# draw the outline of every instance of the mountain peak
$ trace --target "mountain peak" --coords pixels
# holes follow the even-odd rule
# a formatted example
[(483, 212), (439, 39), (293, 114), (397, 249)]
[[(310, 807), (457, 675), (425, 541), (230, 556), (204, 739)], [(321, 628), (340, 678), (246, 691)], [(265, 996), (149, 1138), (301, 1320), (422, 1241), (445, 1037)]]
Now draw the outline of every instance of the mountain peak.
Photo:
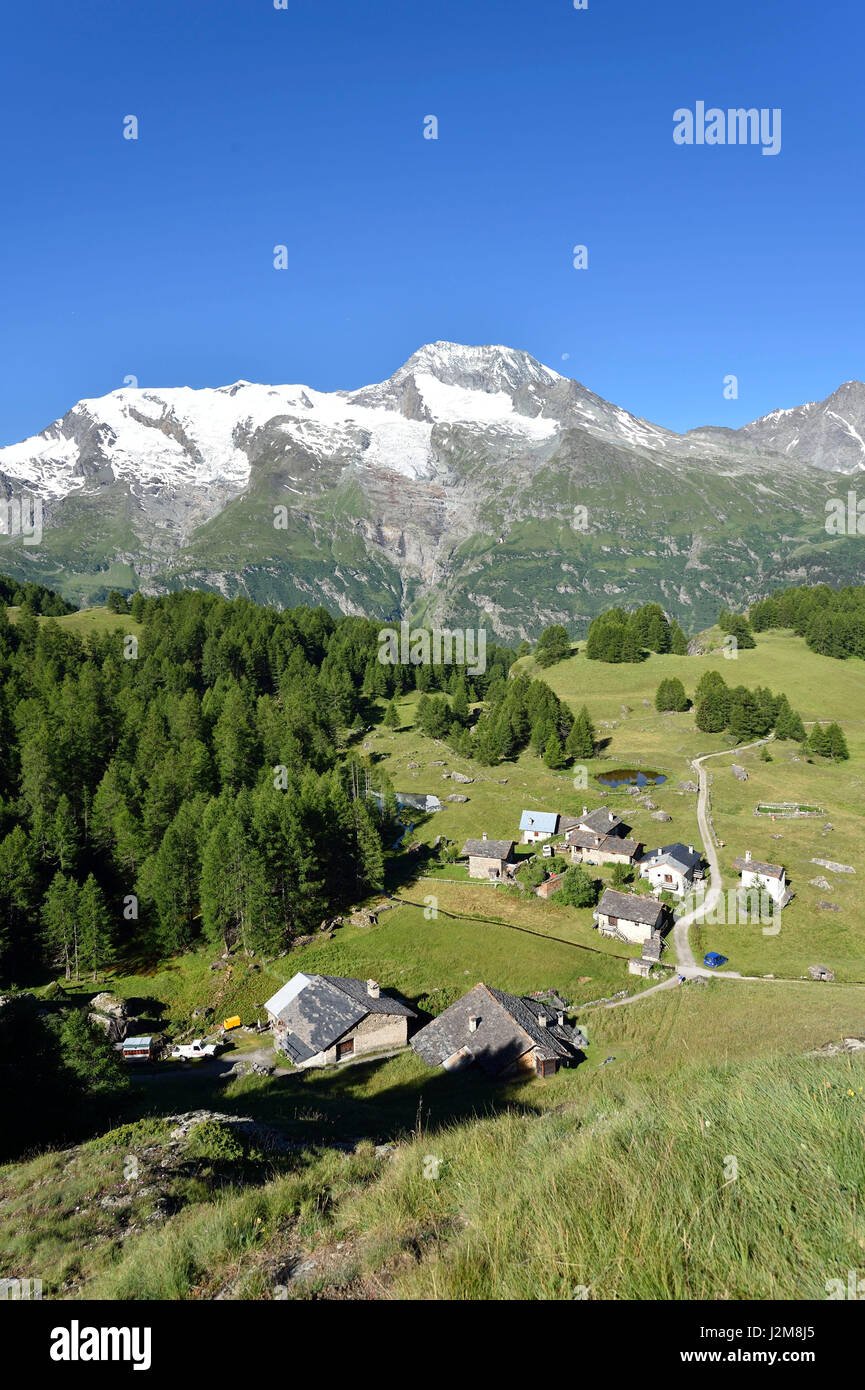
[(418, 349), (394, 375), (392, 380), (398, 383), (410, 376), (428, 375), (445, 384), (481, 391), (502, 390), (510, 392), (526, 385), (550, 385), (561, 379), (560, 374), (547, 367), (527, 352), (502, 345), (468, 345), (440, 340), (425, 345)]

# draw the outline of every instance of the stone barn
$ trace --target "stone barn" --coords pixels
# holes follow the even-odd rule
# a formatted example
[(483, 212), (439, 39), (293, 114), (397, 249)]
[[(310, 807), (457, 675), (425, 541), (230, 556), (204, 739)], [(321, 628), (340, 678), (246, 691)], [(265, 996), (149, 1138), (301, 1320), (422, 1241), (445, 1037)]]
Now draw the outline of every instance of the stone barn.
[(407, 1044), (409, 1021), (417, 1016), (414, 1010), (397, 998), (381, 990), (377, 981), (297, 973), (264, 1005), (278, 1050), (282, 1050), (297, 1067), (321, 1067), (365, 1054), (402, 1047)]

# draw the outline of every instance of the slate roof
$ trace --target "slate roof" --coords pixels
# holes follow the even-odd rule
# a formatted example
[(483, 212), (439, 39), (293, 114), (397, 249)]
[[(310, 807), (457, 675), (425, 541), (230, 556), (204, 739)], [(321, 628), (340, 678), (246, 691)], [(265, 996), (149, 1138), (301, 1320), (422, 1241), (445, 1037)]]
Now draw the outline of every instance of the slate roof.
[(468, 839), (465, 843), (461, 852), (461, 857), (472, 856), (501, 860), (505, 860), (510, 857), (513, 847), (513, 841), (486, 839)]
[(306, 1062), (315, 1056), (316, 1052), (305, 1044), (301, 1039), (292, 1033), (286, 1032), (279, 1039), (280, 1050), (284, 1051), (295, 1064)]
[(620, 817), (606, 807), (602, 806), (586, 814), (575, 818), (575, 824), (600, 833), (609, 833), (610, 829), (623, 823)]
[(641, 842), (621, 836), (608, 834), (601, 834), (578, 827), (568, 833), (567, 841), (570, 846), (582, 849), (590, 849), (611, 852), (626, 853), (632, 857), (637, 854)]
[(297, 1060), (305, 1060), (319, 1052), (326, 1050), (364, 1018), (373, 1013), (396, 1014), (415, 1017), (415, 1011), (384, 992), (377, 999), (368, 994), (366, 982), (346, 977), (331, 977), (298, 973), (264, 1005), (284, 1025), (292, 1043), (284, 1042), (285, 1049), (293, 1055), (292, 1049), (307, 1048), (308, 1052)]
[(558, 813), (550, 812), (542, 812), (523, 810), (519, 827), (520, 831), (533, 831), (552, 834), (556, 832), (559, 819)]
[(752, 859), (746, 859), (742, 857), (738, 857), (733, 860), (733, 868), (740, 872), (747, 870), (760, 874), (780, 879), (784, 873), (783, 866), (778, 865)]
[(664, 913), (664, 907), (653, 896), (622, 893), (612, 889), (606, 889), (598, 904), (597, 913), (611, 916), (631, 922), (655, 926)]
[(691, 872), (700, 866), (701, 860), (700, 853), (679, 842), (671, 844), (646, 853), (641, 861), (641, 865), (669, 864), (683, 872)]
[(383, 991), (377, 999), (368, 994), (366, 981), (348, 977), (320, 976), (321, 979), (336, 987), (364, 1006), (366, 1012), (416, 1017), (415, 1011), (399, 1000)]
[[(556, 1009), (542, 1001), (528, 997), (518, 998), (480, 983), (414, 1036), (410, 1045), (430, 1066), (438, 1066), (457, 1052), (464, 1051), (490, 1075), (500, 1074), (531, 1048), (541, 1060), (578, 1061), (585, 1040), (580, 1032), (566, 1024), (558, 1025)], [(475, 1032), (470, 1031), (469, 1020), (473, 1015), (480, 1020)], [(549, 1020), (544, 1027), (537, 1020), (542, 1016)]]

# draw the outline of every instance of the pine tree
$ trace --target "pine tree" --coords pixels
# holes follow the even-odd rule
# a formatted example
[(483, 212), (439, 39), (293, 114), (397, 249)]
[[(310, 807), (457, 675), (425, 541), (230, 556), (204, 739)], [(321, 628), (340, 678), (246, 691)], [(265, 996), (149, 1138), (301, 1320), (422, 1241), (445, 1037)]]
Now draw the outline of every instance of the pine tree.
[(395, 730), (400, 727), (400, 717), (396, 705), (395, 700), (391, 699), (386, 708), (384, 716), (384, 722), (386, 727)]
[(80, 978), (78, 920), (78, 889), (73, 879), (67, 879), (59, 870), (52, 880), (42, 906), (42, 930), (48, 959), (61, 965), (67, 980)]
[(73, 1009), (66, 1014), (60, 1028), (64, 1064), (73, 1075), (85, 1096), (111, 1095), (128, 1088), (129, 1078), (118, 1052), (102, 1029), (90, 1021), (85, 1010)]
[(453, 693), (452, 708), (454, 717), (462, 724), (468, 722), (469, 708), (465, 678), (461, 674), (456, 682)]
[(557, 624), (549, 627), (544, 630), (538, 640), (535, 652), (535, 659), (538, 666), (545, 668), (570, 656), (571, 650), (571, 640), (566, 628)]
[(565, 765), (566, 760), (562, 744), (557, 732), (553, 731), (546, 742), (543, 755), (543, 760), (550, 769), (558, 769)]
[(358, 895), (381, 890), (384, 882), (384, 857), (381, 838), (365, 806), (359, 802), (354, 802), (355, 820), (355, 862), (356, 888)]
[(77, 861), (79, 842), (78, 828), (69, 798), (64, 794), (59, 799), (48, 833), (49, 855), (58, 866), (61, 872), (69, 872)]
[(79, 960), (81, 968), (91, 972), (94, 982), (110, 960), (113, 934), (111, 919), (100, 887), (92, 873), (87, 878), (79, 893), (78, 902), (79, 932)]
[(688, 651), (688, 645), (687, 638), (684, 632), (677, 622), (673, 621), (670, 626), (670, 652), (674, 655), (687, 655)]
[(660, 682), (655, 696), (655, 707), (660, 712), (674, 711), (679, 712), (687, 710), (688, 702), (682, 682), (677, 678), (669, 678)]
[(259, 754), (257, 738), (244, 696), (239, 686), (233, 683), (229, 688), (220, 714), (213, 732), (213, 744), (216, 763), (222, 785), (232, 790), (248, 785), (254, 780), (259, 767)]
[(36, 887), (37, 883), (35, 857), (24, 826), (17, 824), (0, 842), (0, 962), (10, 967), (8, 973), (12, 975), (12, 963), (23, 962), (33, 951), (31, 932), (35, 913)]
[(669, 651), (670, 645), (670, 635), (669, 626), (665, 616), (659, 612), (652, 617), (649, 627), (646, 645), (654, 652), (663, 654)]
[(848, 760), (850, 755), (842, 729), (834, 720), (827, 727), (826, 731), (829, 743), (830, 755), (833, 759)]
[(809, 750), (819, 756), (829, 757), (831, 753), (831, 739), (829, 735), (827, 726), (817, 723), (813, 728), (808, 740)]
[(565, 749), (569, 756), (575, 760), (587, 760), (594, 757), (596, 744), (596, 733), (585, 704), (575, 719), (567, 738)]
[(637, 663), (643, 659), (643, 644), (637, 626), (630, 623), (622, 630), (620, 653), (621, 662)]
[(728, 700), (725, 694), (716, 688), (710, 688), (696, 706), (695, 721), (696, 727), (704, 732), (721, 732), (726, 728), (728, 719)]

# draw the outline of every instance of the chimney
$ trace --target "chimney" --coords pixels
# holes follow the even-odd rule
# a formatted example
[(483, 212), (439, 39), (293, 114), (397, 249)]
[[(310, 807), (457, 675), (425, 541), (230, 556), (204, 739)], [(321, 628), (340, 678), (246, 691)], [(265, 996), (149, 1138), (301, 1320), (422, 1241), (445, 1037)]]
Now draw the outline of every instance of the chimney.
[(372, 979), (367, 979), (367, 995), (371, 998), (378, 999), (380, 996), (380, 986), (378, 982)]
[(694, 852), (694, 847), (692, 844), (688, 846), (689, 853), (693, 854)]
[(541, 1013), (538, 1017), (538, 1023), (541, 1028), (546, 1028), (548, 1020), (547, 1019), (546, 1013)]
[(483, 832), (482, 837), (483, 841), (486, 841), (488, 837), (486, 832)]
[(472, 1034), (477, 1031), (480, 1020), (479, 1016), (470, 1016), (469, 1021), (469, 1030)]
[(611, 824), (615, 819), (614, 813), (611, 811), (608, 813), (609, 821)]
[(584, 804), (582, 813), (584, 817), (587, 816), (588, 812), (588, 807)]
[(565, 1021), (565, 1017), (564, 1010), (560, 1009), (557, 1012), (557, 1023), (559, 1026), (563, 1026)]
[(745, 859), (746, 861), (750, 861), (752, 856), (751, 857), (751, 852), (749, 848), (745, 853)]

